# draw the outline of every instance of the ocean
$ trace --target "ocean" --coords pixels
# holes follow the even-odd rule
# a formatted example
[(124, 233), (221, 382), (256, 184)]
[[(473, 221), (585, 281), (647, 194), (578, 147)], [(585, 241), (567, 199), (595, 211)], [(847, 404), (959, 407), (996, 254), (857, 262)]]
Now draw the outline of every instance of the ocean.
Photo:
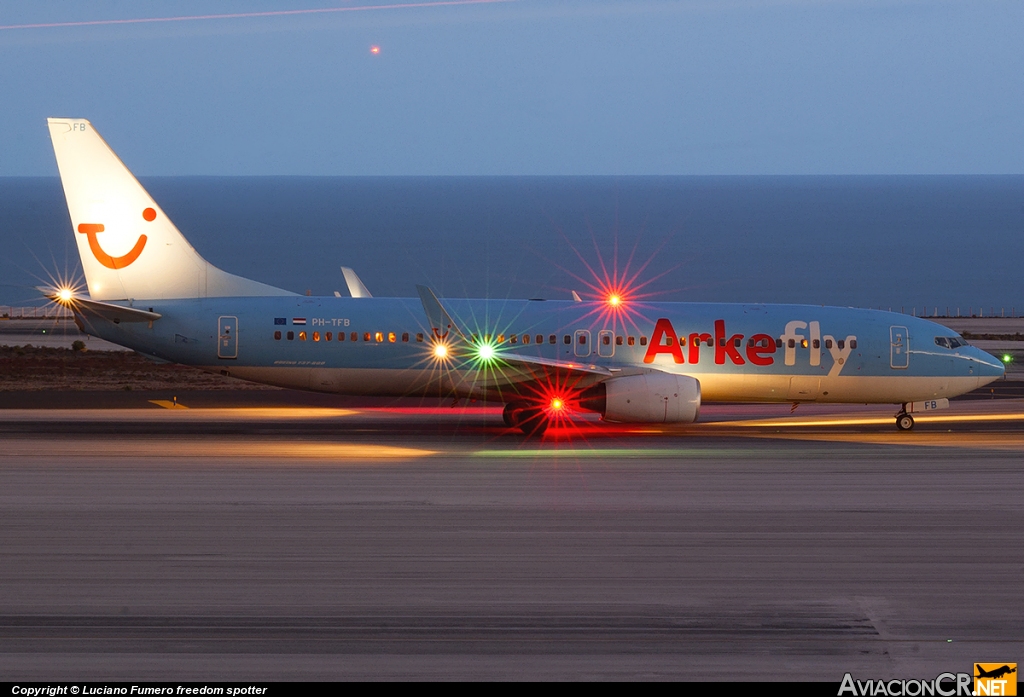
[[(353, 266), (374, 296), (415, 296), (415, 283), (430, 284), (441, 296), (569, 299), (574, 289), (587, 298), (605, 277), (626, 276), (634, 293), (666, 301), (783, 302), (890, 308), (920, 314), (967, 312), (1024, 312), (1024, 176), (878, 176), (688, 177), (153, 177), (141, 181), (199, 252), (210, 261), (228, 271), (302, 293), (347, 293), (339, 265)], [(51, 275), (80, 269), (58, 178), (0, 178), (0, 305), (30, 305), (39, 299), (34, 287)]]

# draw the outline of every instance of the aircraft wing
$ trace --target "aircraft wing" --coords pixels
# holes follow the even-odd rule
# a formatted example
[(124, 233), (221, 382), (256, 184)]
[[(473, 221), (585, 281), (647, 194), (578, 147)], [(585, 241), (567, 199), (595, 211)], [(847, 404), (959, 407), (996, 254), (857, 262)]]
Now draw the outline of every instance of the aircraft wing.
[(473, 381), (477, 386), (489, 388), (498, 388), (532, 384), (586, 387), (611, 377), (613, 373), (607, 369), (596, 365), (554, 360), (531, 356), (525, 356), (503, 352), (486, 365), (480, 367)]
[[(518, 354), (501, 349), (491, 360), (480, 364), (473, 382), (480, 387), (497, 388), (531, 383), (589, 385), (611, 377), (613, 373), (604, 367), (577, 361), (565, 361)], [(434, 336), (439, 338), (452, 336), (468, 343), (469, 334), (463, 331), (444, 308), (431, 289), (425, 286), (416, 286)]]

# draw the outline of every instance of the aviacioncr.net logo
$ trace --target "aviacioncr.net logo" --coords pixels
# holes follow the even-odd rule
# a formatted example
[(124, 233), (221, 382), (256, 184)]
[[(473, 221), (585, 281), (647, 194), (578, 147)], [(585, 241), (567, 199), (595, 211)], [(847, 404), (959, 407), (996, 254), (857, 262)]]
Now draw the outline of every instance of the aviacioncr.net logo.
[(953, 673), (945, 672), (931, 680), (909, 679), (875, 680), (855, 680), (850, 673), (845, 673), (837, 697), (848, 695), (855, 697), (876, 697), (880, 696), (899, 697), (973, 697), (972, 675), (968, 673)]

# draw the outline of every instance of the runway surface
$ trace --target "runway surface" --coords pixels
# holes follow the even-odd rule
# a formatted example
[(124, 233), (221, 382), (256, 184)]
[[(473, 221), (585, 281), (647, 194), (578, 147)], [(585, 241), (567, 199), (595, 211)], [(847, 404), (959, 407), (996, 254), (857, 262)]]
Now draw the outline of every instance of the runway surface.
[(967, 671), (973, 661), (1018, 661), (1024, 654), (1024, 550), (1024, 401), (1010, 400), (963, 402), (920, 421), (913, 433), (896, 433), (890, 409), (801, 406), (791, 417), (787, 407), (708, 406), (700, 424), (688, 427), (609, 427), (587, 420), (531, 440), (503, 427), (494, 409), (234, 408), (0, 409), (0, 673), (14, 680), (423, 678), (800, 679), (839, 681), (848, 670), (858, 678), (930, 678), (943, 671)]

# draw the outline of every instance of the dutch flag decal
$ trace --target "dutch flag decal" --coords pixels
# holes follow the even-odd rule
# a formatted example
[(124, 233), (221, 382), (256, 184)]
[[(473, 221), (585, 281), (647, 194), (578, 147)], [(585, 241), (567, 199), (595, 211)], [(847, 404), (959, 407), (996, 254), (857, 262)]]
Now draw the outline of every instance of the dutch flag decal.
[(295, 325), (305, 325), (306, 323), (306, 318), (293, 318), (292, 320), (292, 324)]

